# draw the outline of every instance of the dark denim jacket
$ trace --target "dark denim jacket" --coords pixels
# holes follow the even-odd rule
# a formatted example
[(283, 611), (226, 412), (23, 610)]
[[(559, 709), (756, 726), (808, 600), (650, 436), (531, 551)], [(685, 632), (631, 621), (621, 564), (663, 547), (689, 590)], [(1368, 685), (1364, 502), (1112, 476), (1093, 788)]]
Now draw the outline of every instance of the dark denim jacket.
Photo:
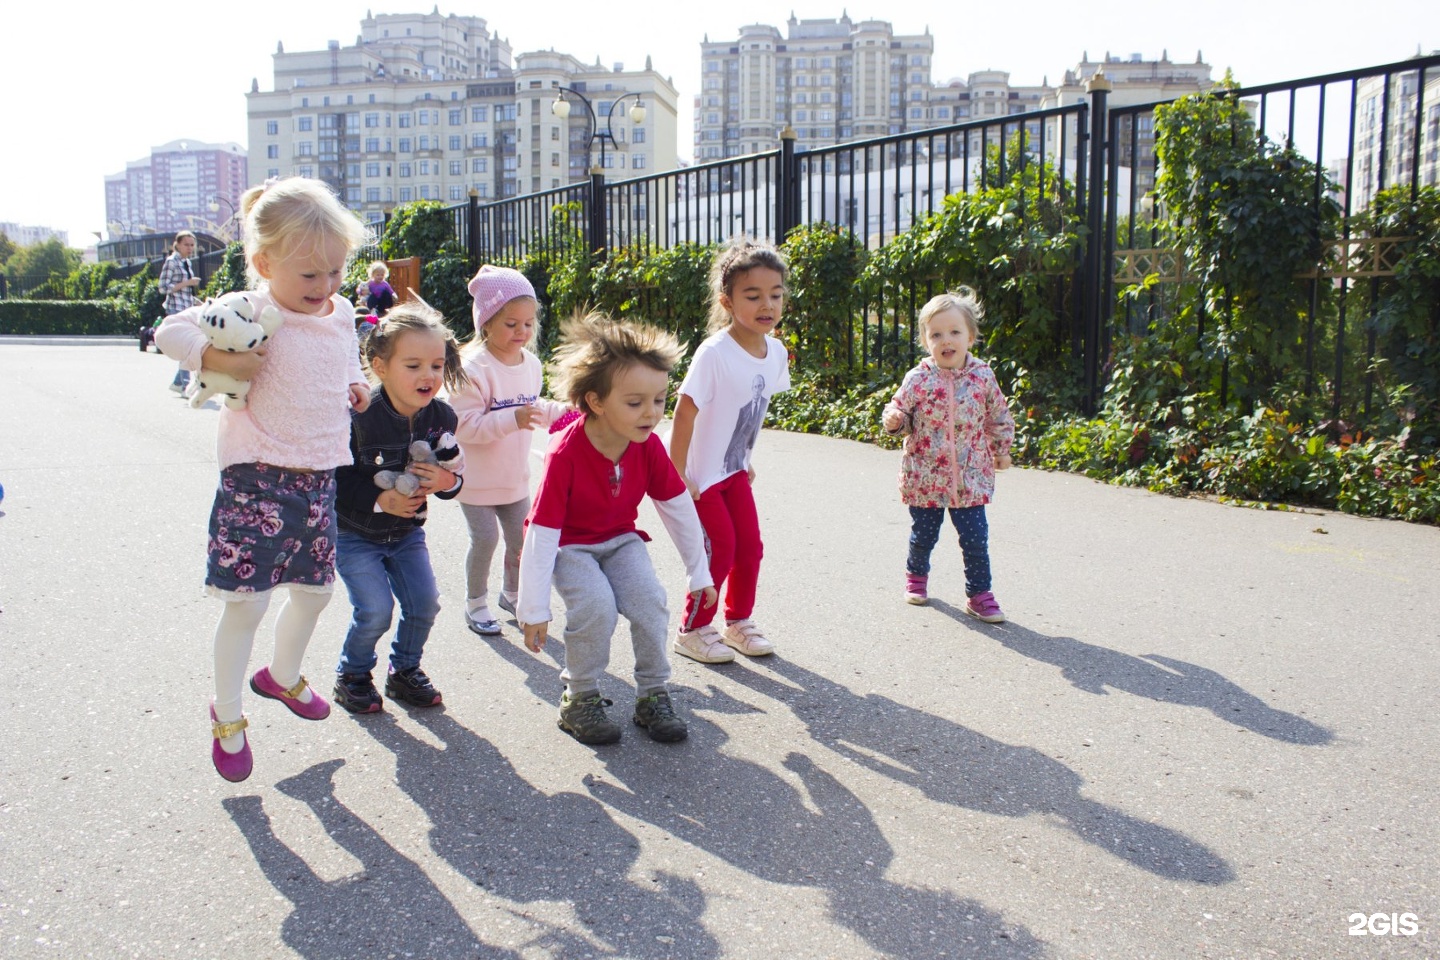
[[(425, 440), (434, 449), (439, 448), (444, 434), (453, 434), (458, 418), (448, 403), (435, 399), (411, 418), (399, 414), (392, 406), (382, 386), (373, 389), (370, 404), (365, 413), (352, 413), (351, 449), (352, 464), (336, 469), (338, 519), (340, 528), (378, 542), (390, 542), (400, 539), (425, 522), (424, 509), (414, 518), (399, 517), (374, 509), (382, 489), (375, 484), (374, 475), (383, 470), (401, 471), (410, 461), (408, 447), (414, 440)], [(458, 486), (454, 490), (433, 494), (440, 499), (453, 499), (462, 487)]]

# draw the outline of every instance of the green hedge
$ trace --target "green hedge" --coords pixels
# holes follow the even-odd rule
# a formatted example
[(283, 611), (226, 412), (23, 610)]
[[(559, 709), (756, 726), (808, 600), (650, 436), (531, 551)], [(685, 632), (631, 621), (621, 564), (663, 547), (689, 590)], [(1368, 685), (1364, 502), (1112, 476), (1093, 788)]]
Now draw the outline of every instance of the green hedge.
[(139, 325), (130, 306), (120, 299), (106, 300), (64, 301), (40, 300), (0, 300), (0, 335), (134, 335)]

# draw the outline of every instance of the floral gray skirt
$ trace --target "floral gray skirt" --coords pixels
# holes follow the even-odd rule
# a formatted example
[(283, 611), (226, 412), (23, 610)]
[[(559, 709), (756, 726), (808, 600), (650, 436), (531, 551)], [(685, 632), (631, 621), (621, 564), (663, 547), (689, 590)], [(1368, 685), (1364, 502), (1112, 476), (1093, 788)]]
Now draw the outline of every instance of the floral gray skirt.
[(334, 470), (299, 472), (261, 463), (241, 463), (222, 468), (210, 520), (206, 582), (209, 592), (227, 598), (254, 596), (281, 585), (322, 592), (333, 589), (336, 527)]

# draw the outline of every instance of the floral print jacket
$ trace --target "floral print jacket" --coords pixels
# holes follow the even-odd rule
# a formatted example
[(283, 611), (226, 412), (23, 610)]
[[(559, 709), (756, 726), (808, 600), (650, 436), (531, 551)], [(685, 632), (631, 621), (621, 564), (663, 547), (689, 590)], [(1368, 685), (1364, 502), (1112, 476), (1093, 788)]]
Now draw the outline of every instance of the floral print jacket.
[(899, 485), (906, 506), (953, 508), (983, 505), (991, 500), (995, 483), (995, 456), (1008, 455), (1014, 439), (1014, 421), (989, 364), (970, 355), (963, 366), (952, 370), (942, 369), (928, 356), (905, 377), (886, 410), (895, 409), (904, 415), (904, 425), (895, 433), (905, 436)]

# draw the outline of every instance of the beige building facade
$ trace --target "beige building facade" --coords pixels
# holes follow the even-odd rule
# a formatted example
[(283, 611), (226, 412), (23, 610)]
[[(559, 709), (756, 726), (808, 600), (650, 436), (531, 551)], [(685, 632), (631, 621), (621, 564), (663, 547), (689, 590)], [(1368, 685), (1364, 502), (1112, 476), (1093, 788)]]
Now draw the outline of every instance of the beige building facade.
[[(559, 187), (587, 177), (592, 162), (599, 164), (600, 146), (589, 142), (588, 114), (577, 101), (568, 121), (557, 118), (550, 108), (562, 85), (582, 92), (599, 112), (599, 130), (606, 131), (606, 112), (618, 99), (624, 103), (613, 111), (614, 142), (606, 140), (606, 175), (618, 179), (676, 167), (677, 93), (672, 83), (650, 66), (627, 72), (622, 65), (585, 65), (570, 56), (549, 51), (513, 55), (509, 41), (496, 35), (483, 18), (431, 13), (367, 15), (353, 46), (332, 41), (326, 50), (288, 53), (276, 45), (273, 90), (263, 92), (255, 80), (247, 99), (251, 183), (277, 176), (302, 175), (326, 180), (348, 206), (375, 222), (396, 205), (422, 199), (462, 203), (473, 189), (483, 202)], [(632, 123), (628, 109), (637, 96), (645, 111), (642, 123)]]

